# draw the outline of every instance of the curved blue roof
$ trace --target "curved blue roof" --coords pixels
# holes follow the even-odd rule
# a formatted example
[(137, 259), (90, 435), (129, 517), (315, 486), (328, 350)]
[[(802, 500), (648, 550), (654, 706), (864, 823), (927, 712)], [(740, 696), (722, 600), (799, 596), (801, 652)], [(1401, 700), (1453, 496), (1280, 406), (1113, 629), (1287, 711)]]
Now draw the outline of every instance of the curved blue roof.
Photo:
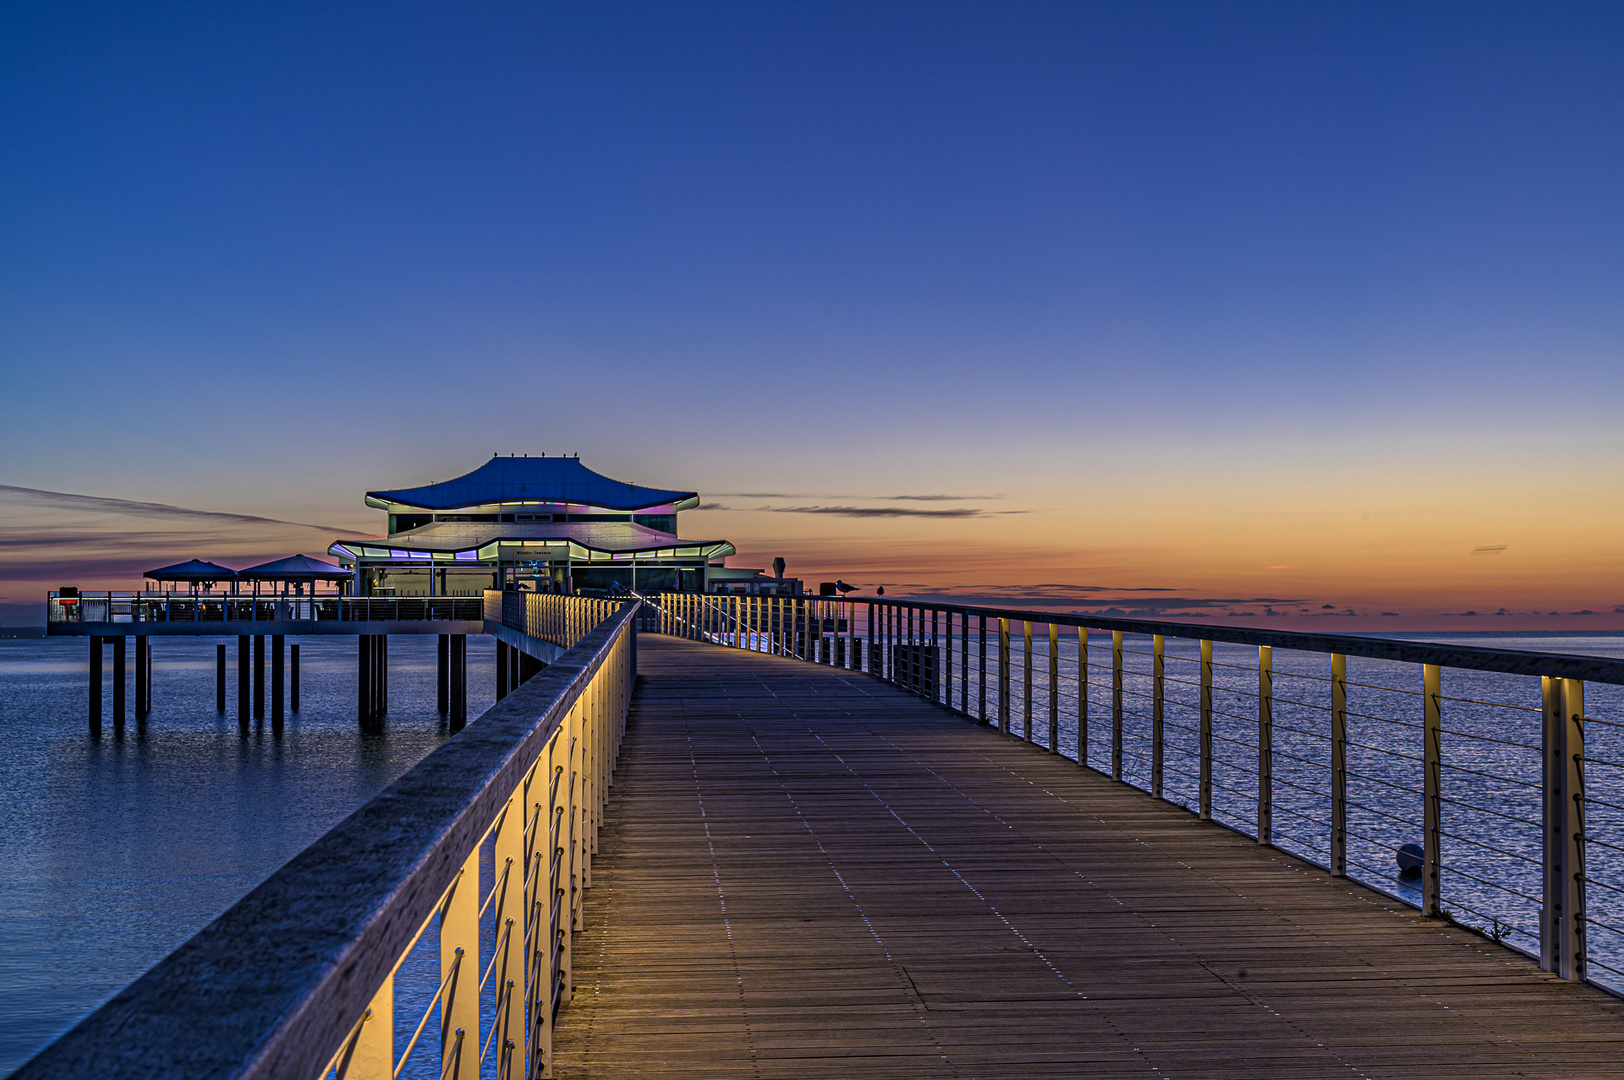
[(503, 502), (532, 501), (581, 504), (625, 511), (632, 511), (697, 498), (697, 493), (648, 488), (616, 481), (588, 469), (576, 458), (552, 457), (494, 457), (475, 470), (456, 479), (414, 488), (369, 492), (367, 497), (432, 510), (447, 510)]

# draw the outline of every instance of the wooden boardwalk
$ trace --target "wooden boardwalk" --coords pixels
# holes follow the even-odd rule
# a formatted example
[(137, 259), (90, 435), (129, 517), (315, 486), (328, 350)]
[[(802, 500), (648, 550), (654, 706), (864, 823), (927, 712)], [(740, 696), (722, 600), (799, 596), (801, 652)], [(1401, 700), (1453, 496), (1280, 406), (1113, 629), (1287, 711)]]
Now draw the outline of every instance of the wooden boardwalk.
[(641, 676), (575, 949), (575, 1000), (560, 1014), (556, 1064), (559, 1077), (1175, 1077), (1624, 1077), (1624, 1001), (1544, 975), (1531, 961), (1137, 792), (858, 674), (646, 634), (639, 639)]

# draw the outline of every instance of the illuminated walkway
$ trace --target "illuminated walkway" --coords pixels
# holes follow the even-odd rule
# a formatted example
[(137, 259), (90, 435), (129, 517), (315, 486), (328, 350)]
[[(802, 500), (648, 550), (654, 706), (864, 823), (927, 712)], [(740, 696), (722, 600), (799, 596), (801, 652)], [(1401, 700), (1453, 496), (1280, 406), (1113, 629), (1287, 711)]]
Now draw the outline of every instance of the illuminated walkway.
[(575, 999), (560, 1016), (556, 1068), (561, 1077), (1373, 1077), (1624, 1076), (1624, 1001), (1541, 972), (1534, 962), (1246, 839), (1028, 745), (1006, 738), (860, 674), (647, 634), (638, 642), (641, 677), (575, 950)]

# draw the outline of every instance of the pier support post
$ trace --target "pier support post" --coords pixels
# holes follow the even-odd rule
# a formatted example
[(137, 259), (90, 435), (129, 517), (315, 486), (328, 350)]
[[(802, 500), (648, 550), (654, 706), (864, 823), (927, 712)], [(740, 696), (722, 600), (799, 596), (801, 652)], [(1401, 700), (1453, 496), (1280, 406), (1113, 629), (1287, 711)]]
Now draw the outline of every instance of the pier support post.
[(505, 698), (509, 692), (509, 659), (508, 646), (499, 640), (496, 644), (496, 697), (498, 701)]
[(437, 651), (437, 711), (442, 716), (448, 715), (449, 685), (449, 635), (442, 634), (438, 636)]
[(300, 708), (300, 644), (292, 643), (290, 647), (290, 708), (296, 714)]
[(285, 639), (283, 635), (271, 635), (271, 705), (273, 732), (280, 735), (285, 717)]
[(381, 716), (387, 713), (389, 705), (389, 677), (388, 654), (389, 639), (387, 635), (376, 635), (378, 670), (377, 678), (375, 682), (377, 714)]
[(253, 640), (254, 659), (253, 664), (253, 708), (255, 720), (264, 720), (265, 714), (265, 635), (254, 635)]
[(144, 720), (150, 711), (150, 638), (145, 635), (136, 635), (135, 639), (135, 716), (138, 722)]
[(237, 692), (239, 725), (246, 732), (250, 715), (250, 638), (246, 636), (238, 636)]
[(127, 638), (122, 635), (113, 637), (113, 700), (112, 707), (115, 730), (122, 729), (126, 719), (126, 694), (127, 686), (126, 663)]
[(374, 733), (379, 729), (375, 684), (377, 676), (376, 659), (377, 648), (375, 635), (358, 635), (357, 680), (357, 718), (362, 733)]
[(1586, 977), (1585, 906), (1583, 683), (1575, 679), (1542, 678), (1543, 703), (1544, 819), (1544, 898), (1540, 918), (1540, 967), (1565, 979), (1582, 981)]
[(466, 635), (452, 635), (450, 643), (450, 706), (449, 727), (451, 732), (458, 732), (465, 726), (467, 718), (467, 696)]
[(224, 714), (226, 710), (226, 681), (227, 663), (226, 646), (223, 642), (217, 644), (216, 659), (217, 691), (217, 713)]
[(89, 652), (88, 711), (91, 738), (100, 738), (102, 731), (103, 691), (102, 663), (103, 659), (103, 637), (93, 636), (89, 638), (90, 644)]

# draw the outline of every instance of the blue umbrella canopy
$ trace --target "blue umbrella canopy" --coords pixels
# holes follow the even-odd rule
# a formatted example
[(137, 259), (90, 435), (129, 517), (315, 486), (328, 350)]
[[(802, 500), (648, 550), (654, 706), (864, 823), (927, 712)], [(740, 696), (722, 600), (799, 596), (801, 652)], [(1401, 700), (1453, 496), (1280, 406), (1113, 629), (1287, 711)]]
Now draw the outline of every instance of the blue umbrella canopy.
[(300, 554), (241, 570), (236, 576), (242, 580), (301, 582), (323, 580), (344, 580), (352, 577), (352, 571)]
[(206, 582), (229, 581), (237, 578), (237, 572), (229, 568), (207, 561), (193, 559), (188, 561), (144, 572), (143, 577), (156, 581)]

